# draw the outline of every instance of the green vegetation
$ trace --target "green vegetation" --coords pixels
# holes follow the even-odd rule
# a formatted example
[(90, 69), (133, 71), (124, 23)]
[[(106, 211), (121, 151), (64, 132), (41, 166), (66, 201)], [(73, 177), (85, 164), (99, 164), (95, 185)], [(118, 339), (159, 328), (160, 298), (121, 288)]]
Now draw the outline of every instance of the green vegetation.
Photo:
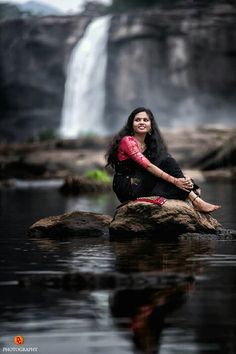
[(85, 172), (84, 176), (92, 180), (105, 183), (111, 183), (111, 178), (109, 174), (104, 170), (100, 169), (92, 169)]

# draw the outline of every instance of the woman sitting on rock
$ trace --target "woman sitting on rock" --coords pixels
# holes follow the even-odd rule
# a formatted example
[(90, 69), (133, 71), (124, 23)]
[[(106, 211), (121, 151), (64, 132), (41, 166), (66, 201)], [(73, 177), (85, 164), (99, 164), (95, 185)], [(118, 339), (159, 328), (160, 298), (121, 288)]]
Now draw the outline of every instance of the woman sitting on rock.
[(130, 115), (124, 128), (115, 136), (107, 153), (107, 166), (110, 165), (115, 169), (115, 173), (113, 181), (113, 189), (121, 203), (142, 197), (159, 196), (169, 199), (176, 199), (183, 200), (190, 199), (195, 209), (202, 212), (211, 212), (217, 210), (220, 206), (211, 204), (201, 199), (198, 192), (198, 188), (189, 177), (184, 176), (184, 175), (174, 158), (169, 154), (151, 111), (143, 107), (134, 110)]

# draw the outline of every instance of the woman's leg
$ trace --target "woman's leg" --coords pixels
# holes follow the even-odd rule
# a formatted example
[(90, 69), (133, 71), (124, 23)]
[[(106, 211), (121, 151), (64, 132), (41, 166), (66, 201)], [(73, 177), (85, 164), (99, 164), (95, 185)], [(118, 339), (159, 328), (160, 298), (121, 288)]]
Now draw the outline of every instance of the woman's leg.
[[(186, 191), (180, 189), (164, 181), (158, 182), (163, 185), (161, 188), (157, 186), (158, 187), (153, 190), (158, 192), (158, 188), (161, 194), (155, 193), (153, 194), (162, 195), (167, 198), (172, 199), (176, 199), (185, 200), (188, 198), (190, 199), (195, 209), (201, 212), (212, 212), (220, 208), (220, 206), (212, 204), (206, 202), (200, 198), (200, 191), (199, 187), (194, 182), (192, 190)], [(185, 177), (180, 167), (177, 162), (173, 157), (169, 155), (161, 164), (159, 167), (163, 169), (164, 171), (177, 178)]]
[[(150, 191), (149, 195), (157, 195), (162, 196), (168, 199), (186, 200), (187, 196), (188, 198), (189, 191), (186, 191), (179, 188), (173, 184), (166, 181), (160, 178), (158, 178), (154, 176), (155, 177), (151, 177), (154, 179), (155, 183), (151, 190)], [(176, 178), (182, 178), (185, 176), (184, 175), (180, 167), (174, 158), (170, 155), (169, 155), (158, 165), (157, 163), (156, 165), (165, 172)]]
[(192, 191), (191, 190), (188, 197), (192, 203), (195, 209), (201, 212), (205, 212), (207, 213), (212, 212), (220, 208), (220, 206), (218, 205), (211, 204), (207, 202), (206, 202), (202, 199), (196, 194)]

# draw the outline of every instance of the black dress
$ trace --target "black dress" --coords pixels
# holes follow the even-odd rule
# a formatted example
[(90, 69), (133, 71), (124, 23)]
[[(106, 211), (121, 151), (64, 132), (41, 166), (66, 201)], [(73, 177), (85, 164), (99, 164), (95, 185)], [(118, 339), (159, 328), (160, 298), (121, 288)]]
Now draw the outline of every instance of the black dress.
[[(114, 179), (113, 180), (113, 189), (121, 203), (131, 200), (133, 200), (139, 197), (160, 196), (169, 199), (185, 200), (190, 192), (185, 191), (166, 181), (153, 175), (130, 158), (126, 160), (116, 162)], [(157, 165), (160, 169), (174, 177), (179, 178), (184, 177), (183, 173), (175, 159), (168, 153), (165, 158), (158, 164), (153, 161), (153, 164)], [(150, 160), (150, 155), (147, 149), (143, 154)], [(199, 188), (195, 183), (192, 190), (195, 190)]]

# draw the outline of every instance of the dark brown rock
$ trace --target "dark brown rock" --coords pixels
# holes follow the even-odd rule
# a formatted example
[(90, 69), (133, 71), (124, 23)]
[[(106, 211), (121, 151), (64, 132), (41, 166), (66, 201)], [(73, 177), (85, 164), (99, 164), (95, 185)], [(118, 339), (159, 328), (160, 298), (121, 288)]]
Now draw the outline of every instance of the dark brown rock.
[(211, 215), (204, 213), (197, 212), (189, 203), (178, 200), (168, 200), (161, 206), (159, 206), (154, 204), (142, 202), (130, 202), (118, 208), (114, 217), (110, 225), (109, 231), (111, 236), (138, 235), (136, 236), (151, 235), (158, 237), (165, 237), (171, 235), (176, 236), (187, 232), (194, 233), (216, 233), (220, 225), (218, 221), (214, 219)]
[(75, 211), (56, 216), (52, 216), (45, 218), (41, 219), (32, 225), (29, 229), (29, 236), (56, 237), (66, 237), (77, 236), (96, 237), (101, 236), (107, 233), (107, 228), (112, 218), (109, 216), (96, 213), (89, 212)]

